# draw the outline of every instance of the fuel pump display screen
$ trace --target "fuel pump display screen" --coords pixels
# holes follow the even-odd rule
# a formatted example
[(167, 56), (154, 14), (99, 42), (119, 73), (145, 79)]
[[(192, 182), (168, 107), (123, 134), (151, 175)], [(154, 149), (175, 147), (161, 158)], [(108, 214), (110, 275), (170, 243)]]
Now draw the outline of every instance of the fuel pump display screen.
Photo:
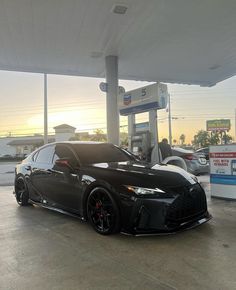
[(133, 147), (133, 153), (136, 155), (138, 155), (138, 147)]

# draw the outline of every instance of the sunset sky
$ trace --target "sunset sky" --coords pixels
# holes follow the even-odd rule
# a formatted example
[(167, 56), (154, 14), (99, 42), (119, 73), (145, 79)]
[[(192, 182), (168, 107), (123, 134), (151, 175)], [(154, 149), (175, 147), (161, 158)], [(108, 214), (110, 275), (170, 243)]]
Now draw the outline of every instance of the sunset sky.
[[(231, 119), (232, 128), (230, 134), (235, 138), (236, 79), (236, 77), (233, 77), (220, 83), (213, 87), (209, 88), (196, 86), (168, 84), (168, 89), (171, 95), (171, 101), (172, 115), (175, 119), (172, 122), (173, 139), (179, 140), (180, 134), (185, 134), (187, 143), (191, 141), (199, 129), (206, 129), (206, 120), (214, 119), (227, 118)], [(49, 132), (54, 133), (53, 127), (60, 124), (65, 123), (76, 127), (78, 132), (83, 131), (92, 131), (97, 128), (101, 128), (106, 132), (106, 107), (105, 105), (106, 95), (99, 90), (99, 83), (105, 79), (100, 79), (69, 76), (48, 75)], [(0, 71), (0, 97), (1, 103), (0, 126), (0, 136), (14, 135), (18, 136), (39, 133), (43, 133), (43, 75), (26, 73)], [(168, 137), (168, 116), (165, 110), (158, 111), (159, 125), (159, 138)], [(149, 84), (145, 82), (129, 81), (120, 80), (120, 85), (124, 86), (126, 91)], [(121, 132), (127, 130), (127, 117), (121, 117), (120, 122), (122, 127)], [(137, 119), (140, 122), (147, 120), (147, 114), (140, 114)]]

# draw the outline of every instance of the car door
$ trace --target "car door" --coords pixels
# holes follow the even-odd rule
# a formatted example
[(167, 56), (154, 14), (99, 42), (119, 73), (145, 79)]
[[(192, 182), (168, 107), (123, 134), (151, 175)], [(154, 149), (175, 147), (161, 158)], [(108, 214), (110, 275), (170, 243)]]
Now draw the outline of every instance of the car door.
[(43, 201), (50, 186), (51, 178), (50, 180), (52, 166), (52, 162), (54, 151), (54, 149), (55, 145), (49, 145), (45, 147), (44, 147), (37, 152), (34, 157), (31, 166), (30, 183), (32, 190), (31, 189), (32, 194), (31, 199), (35, 201), (41, 202)]
[[(47, 191), (46, 195), (48, 200), (53, 206), (61, 208), (65, 210), (78, 212), (79, 208), (79, 202), (80, 198), (79, 197), (81, 189), (80, 182), (80, 177), (78, 171), (79, 163), (74, 153), (70, 148), (70, 147), (65, 144), (56, 144), (53, 156), (53, 161), (50, 177), (50, 181), (47, 187)], [(71, 168), (67, 167), (59, 166), (56, 164), (56, 160), (63, 158), (69, 159), (71, 164)]]

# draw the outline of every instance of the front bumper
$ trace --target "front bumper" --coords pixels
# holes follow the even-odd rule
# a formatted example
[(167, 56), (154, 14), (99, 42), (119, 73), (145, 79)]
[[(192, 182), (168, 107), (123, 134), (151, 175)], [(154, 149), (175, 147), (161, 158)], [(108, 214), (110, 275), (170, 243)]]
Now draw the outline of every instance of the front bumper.
[(213, 217), (208, 213), (205, 193), (199, 184), (195, 185), (193, 190), (186, 189), (181, 193), (169, 198), (137, 198), (129, 208), (128, 212), (125, 216), (125, 222), (123, 222), (123, 232), (135, 235), (156, 234), (162, 235), (163, 234), (169, 234), (193, 228), (202, 224), (210, 220)]

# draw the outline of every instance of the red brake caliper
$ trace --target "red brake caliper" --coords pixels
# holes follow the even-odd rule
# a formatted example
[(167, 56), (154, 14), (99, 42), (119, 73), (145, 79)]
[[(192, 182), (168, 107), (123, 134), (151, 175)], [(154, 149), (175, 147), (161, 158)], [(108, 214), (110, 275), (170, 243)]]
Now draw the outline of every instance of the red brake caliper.
[[(95, 205), (96, 209), (100, 209), (101, 207), (101, 202), (99, 201), (95, 203), (97, 204)], [(101, 217), (101, 213), (99, 212), (97, 212), (97, 216), (100, 218)]]

